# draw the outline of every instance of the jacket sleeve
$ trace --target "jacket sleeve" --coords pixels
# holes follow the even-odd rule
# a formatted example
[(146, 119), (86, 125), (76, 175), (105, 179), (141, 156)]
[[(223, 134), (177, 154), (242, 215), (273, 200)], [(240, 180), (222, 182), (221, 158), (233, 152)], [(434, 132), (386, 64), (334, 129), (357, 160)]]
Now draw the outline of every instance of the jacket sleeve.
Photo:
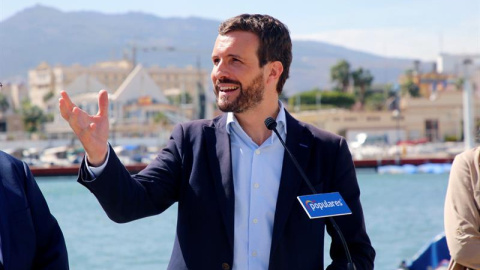
[[(350, 252), (353, 261), (357, 269), (374, 269), (375, 250), (372, 246), (366, 230), (363, 212), (360, 200), (360, 191), (357, 180), (353, 160), (345, 140), (342, 137), (339, 142), (339, 146), (337, 154), (337, 159), (335, 163), (335, 175), (333, 183), (333, 190), (338, 191), (351, 210), (352, 214), (348, 215), (335, 217), (334, 219), (338, 225), (344, 237)], [(346, 269), (346, 265), (347, 261), (345, 251), (339, 236), (330, 223), (327, 223), (327, 230), (332, 238), (332, 242), (330, 250), (330, 255), (332, 259), (332, 264), (327, 267), (328, 270), (339, 269)]]
[(452, 166), (446, 195), (444, 211), (444, 218), (445, 232), (450, 253), (453, 260), (458, 264), (475, 269), (480, 269), (480, 211), (479, 207), (480, 199), (480, 190), (478, 170), (475, 165), (479, 162), (474, 162), (474, 158), (480, 158), (472, 153), (478, 153), (478, 151), (469, 151), (459, 155), (455, 159)]
[(136, 175), (131, 175), (120, 161), (110, 145), (110, 152), (107, 163), (101, 174), (93, 178), (87, 170), (84, 159), (80, 168), (78, 182), (90, 190), (95, 196), (110, 219), (118, 223), (123, 223), (149, 216), (155, 215), (161, 213), (178, 200), (180, 183), (179, 179), (182, 173), (181, 156), (179, 149), (183, 136), (183, 131), (181, 126), (177, 124), (167, 145), (151, 163), (144, 169)]
[(36, 248), (34, 260), (32, 265), (34, 269), (57, 269), (61, 270), (65, 269), (69, 269), (67, 250), (63, 234), (56, 219), (54, 217), (50, 212), (46, 201), (28, 167), (24, 162), (23, 164), (25, 175), (24, 182), (25, 192), (30, 209), (36, 237)]

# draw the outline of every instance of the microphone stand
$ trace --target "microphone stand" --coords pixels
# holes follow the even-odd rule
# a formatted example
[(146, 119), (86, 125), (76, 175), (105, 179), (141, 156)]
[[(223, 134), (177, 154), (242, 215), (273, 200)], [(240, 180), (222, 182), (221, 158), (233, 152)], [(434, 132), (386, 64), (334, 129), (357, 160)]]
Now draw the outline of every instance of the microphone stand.
[[(295, 166), (300, 173), (302, 177), (313, 194), (317, 194), (317, 192), (311, 183), (303, 170), (298, 163), (296, 159), (287, 147), (285, 143), (276, 129), (277, 123), (272, 117), (268, 117), (264, 122), (267, 128), (267, 129), (271, 130), (275, 133), (288, 154), (293, 162)], [(340, 238), (345, 251), (348, 262), (347, 265), (347, 270), (356, 270), (356, 268), (351, 257), (346, 241), (340, 229), (337, 224), (332, 217), (328, 217), (328, 219), (334, 228)]]

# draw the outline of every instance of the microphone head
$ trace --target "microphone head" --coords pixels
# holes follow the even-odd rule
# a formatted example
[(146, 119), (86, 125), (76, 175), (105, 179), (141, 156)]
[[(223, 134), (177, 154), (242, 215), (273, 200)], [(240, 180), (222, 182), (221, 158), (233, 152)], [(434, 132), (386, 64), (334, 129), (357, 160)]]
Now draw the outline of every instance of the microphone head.
[(266, 118), (264, 122), (267, 128), (267, 129), (272, 130), (276, 128), (277, 124), (277, 122), (271, 117), (267, 117), (269, 118)]

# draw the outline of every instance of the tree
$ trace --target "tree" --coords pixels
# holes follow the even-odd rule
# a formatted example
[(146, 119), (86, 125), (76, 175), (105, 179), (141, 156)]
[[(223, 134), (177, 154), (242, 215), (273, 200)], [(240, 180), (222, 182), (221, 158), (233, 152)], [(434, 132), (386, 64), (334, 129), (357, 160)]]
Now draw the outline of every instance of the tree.
[(383, 110), (385, 107), (386, 98), (384, 93), (380, 93), (376, 92), (378, 93), (371, 93), (370, 95), (366, 95), (365, 104), (366, 109), (368, 110), (368, 109), (372, 110), (379, 111)]
[(52, 91), (50, 91), (43, 96), (43, 101), (46, 102), (50, 100), (50, 99), (54, 97), (54, 92)]
[(24, 124), (25, 130), (28, 132), (35, 132), (40, 131), (42, 125), (47, 121), (47, 118), (44, 114), (43, 110), (42, 110), (37, 106), (36, 105), (32, 105), (30, 101), (25, 99), (22, 103), (22, 117)]
[(464, 80), (465, 82), (464, 78), (457, 78), (454, 83), (455, 86), (457, 90), (463, 90)]
[(10, 105), (7, 98), (4, 94), (0, 93), (0, 112), (4, 113), (9, 109)]
[(289, 106), (294, 106), (299, 98), (300, 102), (300, 106), (305, 107), (316, 108), (319, 104), (320, 101), (322, 106), (326, 106), (343, 108), (350, 108), (354, 104), (355, 100), (353, 94), (349, 93), (343, 93), (335, 91), (322, 91), (316, 88), (309, 91), (298, 93), (290, 97), (288, 101)]
[(420, 90), (418, 86), (414, 81), (413, 71), (411, 70), (406, 70), (404, 76), (405, 76), (405, 80), (404, 81), (401, 85), (401, 93), (403, 96), (408, 94), (412, 97), (419, 97), (420, 95)]
[(156, 113), (153, 119), (155, 123), (163, 125), (167, 125), (169, 121), (169, 120), (165, 113), (159, 111), (159, 112)]
[(360, 108), (364, 108), (363, 107), (365, 103), (365, 97), (366, 91), (371, 85), (374, 79), (369, 70), (365, 70), (361, 67), (356, 70), (352, 72), (352, 76), (354, 85), (356, 87), (358, 87), (358, 101), (360, 105)]
[(349, 84), (350, 70), (350, 64), (345, 60), (340, 60), (339, 62), (330, 68), (330, 70), (331, 80), (337, 84), (337, 88), (342, 90), (340, 91), (344, 93), (348, 91)]
[(171, 104), (175, 105), (186, 104), (190, 104), (193, 102), (193, 98), (189, 92), (184, 92), (178, 95), (170, 96), (168, 98)]

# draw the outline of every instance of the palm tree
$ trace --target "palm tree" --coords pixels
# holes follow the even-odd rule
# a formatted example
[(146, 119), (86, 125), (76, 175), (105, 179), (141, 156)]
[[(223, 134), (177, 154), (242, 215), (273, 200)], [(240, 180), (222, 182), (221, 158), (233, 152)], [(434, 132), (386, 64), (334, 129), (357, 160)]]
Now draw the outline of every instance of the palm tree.
[(28, 132), (37, 132), (41, 130), (43, 124), (46, 120), (46, 117), (42, 109), (35, 105), (32, 105), (29, 100), (25, 100), (23, 101), (22, 102), (22, 116), (24, 124), (25, 130)]
[(353, 82), (355, 87), (358, 87), (359, 91), (358, 96), (358, 100), (360, 104), (360, 108), (362, 109), (365, 103), (365, 96), (366, 90), (370, 87), (372, 83), (374, 78), (371, 74), (369, 70), (365, 70), (361, 67), (356, 70), (352, 72), (352, 74)]
[(349, 84), (350, 70), (350, 64), (345, 60), (340, 60), (339, 62), (330, 68), (331, 80), (336, 83), (338, 88), (341, 89), (341, 92), (347, 92)]

